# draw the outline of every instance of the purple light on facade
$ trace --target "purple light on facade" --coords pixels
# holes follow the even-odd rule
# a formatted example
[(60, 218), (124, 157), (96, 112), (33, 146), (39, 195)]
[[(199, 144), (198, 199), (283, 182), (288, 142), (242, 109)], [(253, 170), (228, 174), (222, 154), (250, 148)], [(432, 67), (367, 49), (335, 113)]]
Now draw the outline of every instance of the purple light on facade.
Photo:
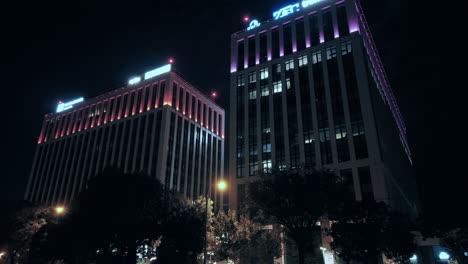
[(337, 2), (336, 1), (335, 5), (338, 5), (346, 1), (344, 0), (341, 1)]
[(349, 24), (349, 29), (350, 33), (351, 33), (359, 31), (359, 24), (356, 18), (352, 18), (354, 19), (350, 19)]
[(292, 51), (295, 52), (297, 51), (297, 42), (294, 38), (292, 45)]
[(268, 30), (262, 30), (264, 31), (260, 31), (259, 34), (262, 34), (266, 32)]
[(335, 39), (338, 38), (339, 38), (340, 35), (339, 34), (338, 26), (336, 23), (334, 26), (334, 35)]
[[(407, 139), (406, 131), (406, 127), (403, 120), (396, 101), (392, 91), (387, 77), (377, 50), (363, 13), (363, 12), (358, 0), (356, 0), (355, 5), (361, 19), (362, 25), (362, 29), (365, 33), (363, 37), (364, 46), (366, 50), (370, 60), (371, 64), (374, 69), (376, 73), (377, 78), (381, 86), (386, 100), (392, 113), (394, 119), (399, 130), (401, 139), (408, 156), (411, 156), (411, 153)], [(353, 28), (354, 32), (359, 30), (359, 24), (356, 17), (350, 23), (350, 29)], [(409, 157), (410, 161), (412, 159)]]
[(311, 45), (311, 42), (309, 37), (307, 36), (306, 42), (306, 46), (308, 49)]
[(256, 52), (256, 64), (257, 66), (260, 62), (260, 57), (258, 52)]
[(321, 9), (321, 10), (325, 10), (331, 7), (331, 5), (327, 5), (329, 6), (326, 6), (322, 8)]
[(244, 40), (244, 38), (237, 40), (238, 43)]
[(271, 61), (272, 57), (272, 52), (270, 48), (268, 48), (267, 55), (267, 60), (270, 61)]
[(313, 11), (309, 13), (307, 14), (310, 15), (317, 13), (317, 11)]
[(237, 65), (234, 59), (233, 59), (231, 63), (231, 73), (238, 71), (237, 70)]
[(249, 35), (248, 38), (251, 38), (255, 36), (255, 34), (251, 34), (253, 35)]
[(289, 24), (291, 21), (287, 21), (282, 24), (284, 25)]
[(245, 56), (244, 61), (244, 69), (248, 68), (248, 58), (249, 57)]
[(304, 18), (304, 16), (301, 16), (296, 18), (294, 19), (297, 20)]
[(325, 42), (324, 38), (324, 34), (322, 29), (319, 34), (320, 42), (320, 43), (324, 43)]

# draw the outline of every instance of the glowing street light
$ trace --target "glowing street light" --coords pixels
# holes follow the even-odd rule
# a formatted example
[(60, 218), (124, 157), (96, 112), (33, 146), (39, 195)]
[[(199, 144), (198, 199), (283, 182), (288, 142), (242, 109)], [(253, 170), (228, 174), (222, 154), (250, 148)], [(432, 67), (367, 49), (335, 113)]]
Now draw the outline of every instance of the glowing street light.
[(4, 258), (2, 257), (7, 253), (3, 252), (0, 252), (0, 259)]
[(56, 213), (60, 215), (61, 213), (62, 215), (65, 211), (65, 208), (62, 206), (57, 206), (55, 209)]
[[(208, 220), (208, 191), (206, 192), (205, 193), (205, 211), (206, 215), (205, 230), (205, 239), (204, 252), (204, 256), (203, 263), (206, 264), (207, 254), (207, 244)], [(219, 191), (224, 191), (226, 188), (227, 190), (227, 183), (223, 180), (222, 180), (217, 183), (216, 182), (216, 186)], [(209, 191), (212, 192), (211, 191), (211, 187)]]
[(222, 180), (223, 181), (219, 181), (217, 184), (217, 186), (218, 190), (223, 191), (227, 188), (227, 184), (226, 182)]

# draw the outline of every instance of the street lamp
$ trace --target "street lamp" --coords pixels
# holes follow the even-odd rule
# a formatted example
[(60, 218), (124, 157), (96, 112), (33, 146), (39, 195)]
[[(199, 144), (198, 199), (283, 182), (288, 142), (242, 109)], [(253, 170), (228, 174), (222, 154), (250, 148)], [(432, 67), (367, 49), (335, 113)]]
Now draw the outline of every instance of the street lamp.
[(65, 208), (62, 206), (57, 206), (55, 209), (56, 213), (59, 215), (63, 214), (65, 212)]
[[(205, 228), (205, 237), (204, 254), (204, 258), (203, 263), (206, 264), (207, 254), (207, 247), (208, 219), (208, 200), (209, 192), (211, 192), (211, 185), (206, 193), (205, 191), (205, 211), (206, 215)], [(224, 191), (227, 187), (227, 183), (223, 180), (222, 180), (217, 183), (216, 182), (216, 187), (217, 187), (219, 191)]]

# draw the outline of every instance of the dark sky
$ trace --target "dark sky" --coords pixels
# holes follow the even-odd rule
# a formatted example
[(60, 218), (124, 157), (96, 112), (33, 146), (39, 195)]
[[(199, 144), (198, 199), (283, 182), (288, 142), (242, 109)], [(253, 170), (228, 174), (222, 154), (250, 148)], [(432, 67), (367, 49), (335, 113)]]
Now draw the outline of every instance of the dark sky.
[[(214, 1), (191, 1), (173, 0), (169, 1), (125, 2), (103, 1), (21, 1), (5, 6), (2, 18), (2, 62), (2, 101), (3, 115), (1, 152), (0, 199), (22, 199), (32, 161), (37, 138), (44, 114), (54, 111), (57, 100), (68, 100), (80, 96), (89, 98), (125, 85), (129, 78), (164, 64), (170, 56), (176, 59), (175, 67), (185, 78), (205, 91), (218, 90), (220, 94), (218, 101), (228, 111), (227, 91), (229, 83), (229, 46), (231, 34), (246, 27), (241, 20), (242, 16), (248, 14), (262, 21), (269, 19), (273, 11), (291, 2), (282, 0)], [(460, 170), (462, 157), (455, 154), (454, 138), (463, 136), (462, 125), (455, 128), (452, 124), (461, 123), (457, 116), (450, 114), (448, 108), (453, 108), (453, 97), (463, 88), (447, 81), (447, 75), (453, 72), (449, 64), (443, 64), (441, 59), (449, 53), (441, 48), (443, 25), (429, 15), (437, 8), (430, 5), (409, 6), (405, 0), (361, 0), (381, 56), (408, 127), (410, 143), (413, 152), (414, 166), (426, 212), (431, 216), (440, 216), (442, 211), (457, 217), (466, 192), (466, 170)]]

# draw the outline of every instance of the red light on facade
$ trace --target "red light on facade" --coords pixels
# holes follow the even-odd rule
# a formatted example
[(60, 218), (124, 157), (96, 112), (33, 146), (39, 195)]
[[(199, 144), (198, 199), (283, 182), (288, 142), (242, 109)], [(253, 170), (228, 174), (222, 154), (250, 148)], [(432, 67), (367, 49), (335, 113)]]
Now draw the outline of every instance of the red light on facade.
[(212, 92), (211, 95), (214, 99), (215, 98), (217, 97), (217, 92)]
[(174, 63), (174, 59), (173, 58), (169, 58), (168, 62), (171, 64)]
[(248, 22), (250, 19), (250, 17), (248, 16), (244, 16), (243, 19), (244, 22)]

